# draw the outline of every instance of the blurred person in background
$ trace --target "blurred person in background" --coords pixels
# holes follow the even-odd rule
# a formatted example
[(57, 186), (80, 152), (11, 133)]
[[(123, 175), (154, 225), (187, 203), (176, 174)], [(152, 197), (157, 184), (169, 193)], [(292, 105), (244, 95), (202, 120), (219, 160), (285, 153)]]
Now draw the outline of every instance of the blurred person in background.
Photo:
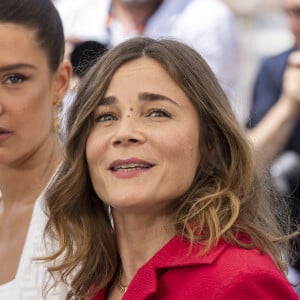
[(38, 300), (42, 299), (61, 300), (66, 298), (66, 286), (58, 285), (55, 289), (50, 289), (55, 282), (48, 272), (46, 266), (32, 260), (46, 254), (43, 241), (43, 232), (47, 217), (45, 213), (44, 192), (63, 157), (58, 137), (58, 110), (62, 99), (68, 87), (72, 69), (70, 63), (63, 61), (64, 53), (64, 38), (62, 24), (58, 13), (50, 0), (0, 0), (0, 149), (0, 269), (0, 300), (16, 300), (23, 299)]
[[(293, 47), (275, 56), (265, 59), (262, 63), (255, 82), (253, 93), (253, 100), (250, 118), (248, 124), (249, 130), (248, 135), (253, 144), (261, 165), (269, 167), (274, 180), (274, 184), (281, 193), (286, 196), (290, 204), (293, 219), (299, 224), (300, 212), (300, 100), (300, 0), (283, 0), (283, 8), (287, 16), (290, 29), (295, 38), (295, 43)], [(297, 247), (299, 255), (294, 267), (300, 273), (300, 253), (299, 240), (295, 240), (295, 247)]]
[(95, 41), (108, 49), (130, 38), (138, 36), (145, 36), (154, 38), (165, 37), (174, 38), (191, 46), (204, 57), (215, 73), (227, 94), (231, 95), (235, 81), (238, 61), (238, 48), (234, 15), (231, 11), (222, 1), (215, 0), (98, 0), (56, 0), (54, 2), (60, 13), (63, 21), (68, 48), (70, 53), (81, 43), (87, 41)]

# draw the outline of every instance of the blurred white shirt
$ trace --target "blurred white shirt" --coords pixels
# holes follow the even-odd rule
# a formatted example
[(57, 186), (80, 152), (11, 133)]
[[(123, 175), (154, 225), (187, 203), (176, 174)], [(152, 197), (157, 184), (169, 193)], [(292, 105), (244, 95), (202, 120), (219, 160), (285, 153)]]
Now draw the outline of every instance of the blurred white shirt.
[[(149, 19), (143, 35), (154, 38), (167, 37), (171, 37), (187, 44), (192, 47), (201, 54), (208, 63), (214, 72), (229, 98), (237, 76), (238, 60), (238, 50), (237, 35), (234, 15), (228, 7), (220, 0), (164, 0), (158, 9)], [(93, 40), (112, 47), (129, 38), (140, 35), (138, 32), (129, 34), (123, 30), (121, 24), (116, 21), (110, 22), (110, 26), (106, 25), (111, 3), (111, 0), (55, 0), (55, 4), (62, 17), (66, 37), (77, 40)]]

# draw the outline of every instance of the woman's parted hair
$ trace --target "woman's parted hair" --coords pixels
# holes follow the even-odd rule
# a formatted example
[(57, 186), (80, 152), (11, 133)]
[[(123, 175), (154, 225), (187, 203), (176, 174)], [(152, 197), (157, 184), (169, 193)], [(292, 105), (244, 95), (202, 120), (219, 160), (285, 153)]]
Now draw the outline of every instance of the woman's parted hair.
[(36, 32), (36, 40), (41, 49), (45, 51), (51, 71), (56, 71), (64, 56), (64, 35), (62, 23), (59, 15), (54, 5), (51, 0), (0, 0), (0, 23), (11, 23), (27, 27)]
[[(256, 173), (250, 147), (232, 112), (225, 95), (216, 78), (207, 64), (197, 52), (182, 43), (167, 39), (155, 40), (148, 38), (135, 38), (121, 44), (104, 55), (82, 80), (79, 86), (76, 98), (71, 108), (67, 125), (67, 136), (65, 160), (46, 196), (49, 209), (49, 220), (45, 232), (58, 240), (59, 250), (47, 260), (61, 258), (61, 262), (49, 269), (53, 272), (60, 271), (65, 282), (73, 271), (69, 297), (82, 297), (90, 291), (106, 287), (117, 275), (120, 261), (107, 207), (94, 191), (89, 175), (85, 152), (86, 142), (93, 125), (93, 114), (100, 100), (104, 95), (115, 72), (123, 65), (130, 61), (143, 57), (151, 58), (158, 62), (185, 93), (199, 114), (201, 150), (201, 163), (190, 189), (172, 204), (171, 211), (175, 215), (177, 232), (194, 243), (200, 241), (205, 242), (204, 254), (222, 238), (233, 244), (246, 248), (258, 247), (262, 251), (268, 252), (283, 272), (284, 266), (280, 256), (288, 248), (281, 228), (282, 222), (278, 222), (278, 216), (271, 208), (268, 195), (264, 192), (265, 186)], [(246, 234), (248, 238), (246, 243), (239, 239), (240, 233)], [(281, 218), (286, 216), (281, 209)], [(272, 208), (278, 207), (273, 203)]]

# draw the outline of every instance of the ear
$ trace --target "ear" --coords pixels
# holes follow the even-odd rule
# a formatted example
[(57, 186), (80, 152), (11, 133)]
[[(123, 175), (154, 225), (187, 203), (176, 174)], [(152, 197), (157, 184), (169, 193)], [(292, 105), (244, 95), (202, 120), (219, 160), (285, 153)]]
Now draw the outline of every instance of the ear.
[(72, 75), (72, 67), (70, 62), (66, 60), (66, 61), (62, 62), (59, 67), (54, 76), (53, 83), (53, 104), (59, 104), (62, 100), (69, 87), (70, 82)]

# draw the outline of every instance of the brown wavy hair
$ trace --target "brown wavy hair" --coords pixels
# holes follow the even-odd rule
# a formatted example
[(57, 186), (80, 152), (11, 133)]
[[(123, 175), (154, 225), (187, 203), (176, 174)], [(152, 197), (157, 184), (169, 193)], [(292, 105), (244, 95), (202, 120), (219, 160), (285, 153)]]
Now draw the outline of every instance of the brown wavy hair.
[[(266, 192), (264, 180), (257, 174), (251, 149), (242, 129), (236, 120), (225, 95), (216, 78), (207, 64), (197, 52), (182, 43), (168, 39), (156, 40), (148, 38), (136, 38), (121, 44), (105, 54), (80, 82), (76, 98), (70, 110), (67, 126), (67, 137), (64, 162), (46, 196), (49, 209), (49, 220), (45, 233), (58, 241), (58, 250), (46, 261), (59, 261), (49, 269), (51, 273), (59, 272), (63, 281), (70, 281), (71, 289), (67, 299), (81, 299), (88, 295), (92, 288), (96, 291), (109, 285), (118, 274), (120, 261), (108, 207), (95, 193), (90, 179), (85, 152), (86, 142), (93, 125), (93, 114), (100, 100), (104, 95), (115, 72), (127, 62), (143, 57), (152, 58), (161, 65), (184, 92), (193, 104), (199, 115), (200, 127), (201, 152), (202, 162), (188, 191), (172, 203), (171, 212), (175, 216), (177, 232), (192, 243), (205, 242), (204, 254), (222, 238), (232, 244), (245, 248), (257, 248), (270, 254), (274, 261), (284, 273), (285, 267), (283, 257), (287, 252), (288, 243), (286, 222), (288, 218), (283, 202), (278, 201)], [(239, 238), (241, 232), (249, 237), (249, 241), (244, 242)]]

